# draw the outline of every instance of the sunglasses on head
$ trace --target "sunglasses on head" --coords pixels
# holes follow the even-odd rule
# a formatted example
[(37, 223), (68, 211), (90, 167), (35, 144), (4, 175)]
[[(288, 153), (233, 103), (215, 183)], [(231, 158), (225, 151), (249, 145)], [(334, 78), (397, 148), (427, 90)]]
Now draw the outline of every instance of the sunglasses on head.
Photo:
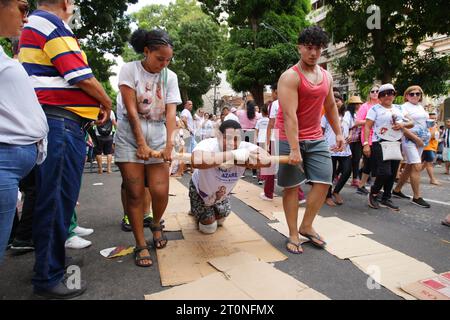
[(379, 97), (394, 96), (395, 96), (396, 92), (393, 90), (389, 90), (379, 93)]
[(410, 92), (408, 95), (411, 97), (417, 96), (418, 97), (419, 97), (423, 94), (420, 92)]

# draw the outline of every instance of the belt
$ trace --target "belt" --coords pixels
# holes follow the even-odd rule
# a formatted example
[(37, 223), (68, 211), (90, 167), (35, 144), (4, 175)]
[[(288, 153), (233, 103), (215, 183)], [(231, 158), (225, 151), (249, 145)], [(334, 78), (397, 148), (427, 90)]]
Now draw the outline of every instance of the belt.
[(55, 117), (60, 118), (68, 119), (74, 121), (80, 125), (80, 126), (84, 126), (87, 122), (91, 121), (61, 107), (51, 106), (47, 105), (43, 105), (43, 110), (46, 115)]

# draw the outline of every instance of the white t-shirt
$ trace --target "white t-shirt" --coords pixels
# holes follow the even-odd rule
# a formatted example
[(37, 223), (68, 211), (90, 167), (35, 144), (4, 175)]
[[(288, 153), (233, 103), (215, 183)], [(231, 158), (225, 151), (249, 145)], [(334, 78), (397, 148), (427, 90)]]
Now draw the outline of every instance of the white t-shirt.
[(204, 121), (203, 126), (202, 139), (206, 139), (214, 137), (214, 122), (208, 119)]
[(274, 101), (273, 101), (270, 109), (270, 113), (269, 118), (272, 119), (276, 119), (278, 112), (279, 106), (279, 102), (280, 101), (276, 100)]
[[(141, 61), (134, 61), (125, 64), (122, 68), (119, 75), (119, 85), (125, 85), (136, 91), (138, 112), (143, 116), (148, 119), (159, 121), (165, 121), (166, 104), (181, 104), (181, 97), (178, 85), (178, 79), (176, 74), (172, 71), (166, 68), (161, 73), (155, 74), (147, 72), (142, 65)], [(127, 113), (126, 108), (123, 108), (123, 114)]]
[(38, 142), (45, 138), (49, 130), (46, 117), (38, 100), (34, 89), (27, 73), (21, 64), (7, 56), (0, 45), (0, 143), (15, 145), (30, 145)]
[[(244, 172), (246, 168), (237, 166), (234, 166), (228, 169), (222, 169), (218, 167), (207, 169), (195, 169), (192, 178), (193, 183), (199, 195), (204, 201), (206, 206), (211, 206), (224, 200), (231, 192)], [(201, 141), (193, 151), (217, 152), (221, 152), (217, 138), (211, 138)], [(253, 144), (245, 142), (240, 142), (239, 149), (247, 148), (251, 151), (255, 150), (259, 147)]]
[(230, 112), (224, 119), (224, 121), (231, 120), (233, 120), (239, 123), (240, 123), (239, 118), (234, 114)]
[[(325, 116), (323, 116), (321, 122), (321, 126), (325, 129), (324, 136), (328, 144), (330, 149), (336, 147), (336, 136), (330, 124)], [(350, 129), (353, 125), (353, 120), (350, 112), (346, 112), (344, 117), (340, 117), (341, 129), (344, 138), (348, 138)], [(344, 150), (340, 152), (336, 152), (330, 151), (332, 156), (339, 157), (344, 157), (351, 156), (351, 151), (350, 146), (346, 143)]]
[(181, 113), (181, 118), (186, 118), (187, 120), (187, 126), (188, 130), (192, 133), (194, 132), (194, 121), (192, 115), (192, 114), (189, 110), (185, 108)]
[(123, 119), (123, 115), (124, 109), (122, 98), (120, 91), (119, 92), (116, 99), (116, 108), (117, 118), (117, 122), (121, 121)]
[(257, 141), (259, 143), (266, 143), (267, 133), (267, 129), (269, 122), (269, 118), (265, 117), (263, 117), (257, 121), (255, 128), (256, 129), (258, 130), (258, 134)]
[(401, 123), (405, 121), (405, 119), (401, 110), (400, 106), (396, 105), (392, 105), (392, 107), (388, 109), (379, 104), (377, 104), (370, 109), (367, 114), (366, 119), (374, 121), (373, 129), (374, 131), (373, 138), (373, 142), (377, 142), (381, 140), (394, 141), (400, 140), (403, 136), (402, 130), (392, 130), (393, 122), (393, 117), (397, 123)]
[[(430, 140), (430, 134), (427, 125), (427, 121), (429, 118), (429, 114), (425, 110), (422, 105), (418, 104), (419, 105), (414, 105), (409, 102), (407, 102), (400, 106), (404, 116), (410, 118), (414, 123), (414, 127), (409, 129), (418, 136), (425, 140), (425, 145)], [(410, 140), (405, 138), (405, 142), (410, 143), (415, 143)]]

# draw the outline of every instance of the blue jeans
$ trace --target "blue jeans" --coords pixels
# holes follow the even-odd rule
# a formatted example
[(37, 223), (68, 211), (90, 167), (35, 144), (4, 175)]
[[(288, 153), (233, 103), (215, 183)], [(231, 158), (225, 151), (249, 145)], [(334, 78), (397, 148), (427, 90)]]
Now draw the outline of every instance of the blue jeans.
[(37, 157), (37, 148), (36, 144), (22, 146), (5, 144), (0, 144), (0, 261), (1, 263), (9, 239), (14, 218), (16, 206), (17, 205), (19, 181), (27, 175), (35, 165)]
[(47, 116), (49, 128), (48, 141), (48, 154), (44, 163), (38, 167), (36, 178), (36, 186), (37, 192), (36, 205), (33, 220), (33, 241), (35, 245), (35, 257), (34, 276), (32, 281), (35, 288), (46, 289), (54, 287), (63, 279), (65, 267), (65, 242), (67, 238), (70, 223), (79, 194), (85, 157), (85, 131), (74, 121), (66, 119)]

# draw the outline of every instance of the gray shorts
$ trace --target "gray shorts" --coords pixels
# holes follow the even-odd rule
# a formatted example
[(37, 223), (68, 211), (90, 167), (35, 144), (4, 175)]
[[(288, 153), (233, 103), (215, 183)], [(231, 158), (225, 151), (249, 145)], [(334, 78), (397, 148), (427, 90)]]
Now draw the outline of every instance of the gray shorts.
[[(115, 163), (125, 162), (146, 164), (152, 164), (163, 163), (164, 159), (159, 159), (151, 158), (146, 161), (137, 158), (136, 154), (137, 150), (137, 145), (135, 137), (128, 119), (129, 118), (125, 117), (119, 122), (116, 134), (115, 149)], [(147, 120), (140, 118), (141, 129), (148, 146), (152, 149), (158, 151), (163, 150), (166, 145), (166, 127), (164, 122), (158, 122)]]
[[(292, 188), (307, 182), (332, 185), (332, 163), (331, 156), (327, 142), (324, 140), (316, 140), (314, 141), (302, 141), (299, 143), (302, 157), (303, 159), (303, 166), (304, 172), (297, 166), (285, 164), (280, 164), (277, 176), (278, 178), (278, 186), (285, 188)], [(290, 147), (288, 141), (279, 141), (279, 155), (290, 155)]]

